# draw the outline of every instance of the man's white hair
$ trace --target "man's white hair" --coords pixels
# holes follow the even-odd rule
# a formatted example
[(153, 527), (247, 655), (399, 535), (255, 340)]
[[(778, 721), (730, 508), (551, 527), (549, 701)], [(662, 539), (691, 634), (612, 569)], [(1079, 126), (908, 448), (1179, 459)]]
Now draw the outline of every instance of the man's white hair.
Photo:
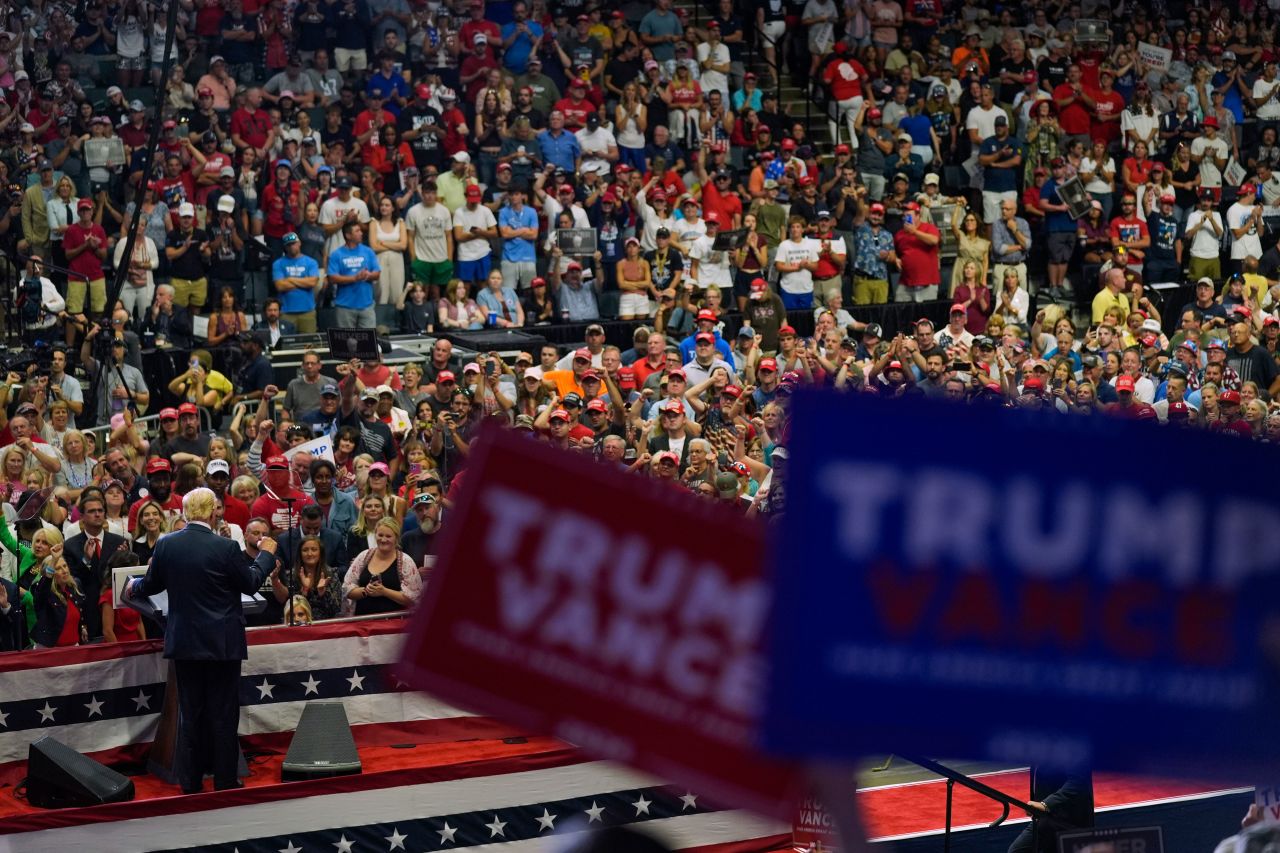
[(183, 499), (183, 515), (188, 522), (197, 521), (212, 524), (217, 508), (217, 498), (214, 492), (206, 487), (199, 487), (187, 493)]

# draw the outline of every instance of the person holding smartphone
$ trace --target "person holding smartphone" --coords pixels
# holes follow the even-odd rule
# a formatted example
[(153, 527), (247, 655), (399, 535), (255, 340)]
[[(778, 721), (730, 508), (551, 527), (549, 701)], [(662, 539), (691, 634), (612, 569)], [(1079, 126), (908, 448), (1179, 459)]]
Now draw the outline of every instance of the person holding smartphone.
[(923, 302), (937, 300), (941, 275), (940, 268), (940, 253), (941, 236), (937, 227), (922, 216), (919, 204), (913, 201), (905, 204), (904, 225), (894, 237), (895, 254), (899, 260), (901, 272), (898, 283), (894, 286), (894, 302)]

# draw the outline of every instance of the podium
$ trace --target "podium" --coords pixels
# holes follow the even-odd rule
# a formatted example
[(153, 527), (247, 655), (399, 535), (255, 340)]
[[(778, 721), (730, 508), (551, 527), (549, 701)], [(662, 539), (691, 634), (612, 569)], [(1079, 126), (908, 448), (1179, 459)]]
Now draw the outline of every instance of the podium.
[[(157, 733), (147, 760), (148, 772), (169, 784), (178, 785), (183, 775), (182, 756), (178, 747), (181, 729), (175, 664), (170, 659), (167, 663), (166, 685)], [(127, 606), (164, 627), (167, 608), (167, 596), (163, 593), (153, 597), (134, 597), (128, 594), (127, 580), (139, 576), (137, 567), (114, 568), (112, 573), (122, 573), (122, 583), (112, 583), (117, 592), (117, 603)], [(242, 596), (242, 609), (248, 614), (257, 614), (265, 608), (266, 602), (256, 593), (251, 596)], [(242, 750), (237, 746), (237, 776), (242, 779), (250, 774)]]

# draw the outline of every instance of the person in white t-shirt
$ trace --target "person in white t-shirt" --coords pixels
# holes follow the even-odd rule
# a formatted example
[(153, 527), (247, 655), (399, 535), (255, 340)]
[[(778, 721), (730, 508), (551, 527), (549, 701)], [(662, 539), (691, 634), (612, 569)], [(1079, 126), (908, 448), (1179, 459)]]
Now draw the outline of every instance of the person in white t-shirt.
[(352, 181), (350, 175), (341, 175), (334, 183), (338, 194), (322, 203), (319, 213), (319, 222), (328, 236), (326, 247), (326, 254), (331, 253), (344, 243), (343, 226), (348, 219), (353, 217), (361, 223), (367, 225), (371, 219), (368, 207), (365, 201), (352, 194)]
[(980, 103), (970, 109), (966, 117), (966, 130), (972, 144), (971, 156), (962, 164), (971, 177), (971, 186), (976, 189), (981, 189), (983, 172), (978, 163), (979, 151), (982, 142), (995, 135), (995, 124), (997, 116), (1008, 116), (1004, 109), (994, 103), (994, 91), (990, 83), (984, 83), (981, 88)]
[(1256, 106), (1256, 117), (1260, 122), (1275, 123), (1280, 122), (1280, 79), (1277, 79), (1277, 61), (1273, 56), (1264, 63), (1263, 74), (1254, 82), (1251, 94), (1252, 99)]
[(713, 245), (720, 228), (720, 215), (715, 211), (709, 211), (702, 220), (706, 233), (694, 241), (687, 255), (692, 262), (691, 277), (703, 287), (714, 286), (727, 293), (732, 287), (732, 269), (728, 251), (713, 251)]
[(706, 26), (707, 39), (697, 45), (695, 57), (701, 73), (699, 82), (704, 94), (713, 90), (720, 91), (722, 98), (727, 101), (729, 97), (728, 73), (731, 63), (731, 54), (728, 46), (721, 41), (718, 21), (712, 18)]
[(497, 224), (493, 212), (487, 207), (481, 204), (482, 190), (477, 184), (469, 184), (465, 192), (466, 203), (453, 212), (453, 237), (457, 254), (457, 274), (459, 278), (477, 287), (487, 280), (490, 271), (492, 250), (491, 240), (497, 236)]
[(780, 296), (787, 310), (808, 309), (812, 307), (813, 295), (813, 271), (817, 268), (819, 260), (819, 242), (805, 236), (806, 221), (797, 215), (789, 220), (789, 237), (778, 244), (774, 263), (779, 275)]
[(1218, 135), (1219, 124), (1216, 116), (1210, 115), (1203, 119), (1203, 132), (1191, 144), (1191, 159), (1199, 165), (1200, 187), (1210, 189), (1221, 190), (1223, 177), (1222, 172), (1226, 167), (1230, 153), (1230, 149), (1226, 141)]
[(1244, 257), (1260, 258), (1263, 252), (1260, 236), (1264, 229), (1263, 216), (1263, 206), (1257, 201), (1254, 186), (1247, 183), (1239, 187), (1239, 195), (1236, 202), (1229, 208), (1226, 215), (1227, 227), (1231, 233), (1231, 259), (1233, 272), (1240, 272)]
[(1199, 193), (1198, 208), (1189, 212), (1184, 227), (1183, 239), (1190, 255), (1189, 278), (1195, 280), (1205, 276), (1217, 280), (1222, 278), (1220, 266), (1220, 250), (1224, 229), (1221, 215), (1214, 208), (1214, 192), (1205, 188)]

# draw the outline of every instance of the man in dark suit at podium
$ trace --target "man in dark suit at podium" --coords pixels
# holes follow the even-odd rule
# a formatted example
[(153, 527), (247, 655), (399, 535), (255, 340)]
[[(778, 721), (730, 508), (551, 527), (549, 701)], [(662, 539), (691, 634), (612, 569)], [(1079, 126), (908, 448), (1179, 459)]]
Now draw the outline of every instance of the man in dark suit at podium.
[(236, 543), (211, 531), (218, 499), (209, 488), (196, 488), (183, 498), (183, 513), (188, 525), (181, 531), (162, 537), (156, 545), (148, 573), (130, 587), (133, 596), (168, 592), (164, 654), (175, 663), (180, 721), (178, 764), (181, 769), (180, 783), (184, 793), (200, 793), (205, 769), (212, 764), (215, 791), (241, 787), (237, 775), (239, 753), (238, 740), (240, 662), (248, 658), (241, 595), (256, 593), (274, 566), (275, 541), (264, 536), (257, 558), (250, 564)]
[(81, 532), (65, 540), (63, 553), (69, 568), (91, 606), (83, 613), (89, 638), (94, 639), (102, 636), (101, 613), (97, 604), (103, 581), (103, 573), (110, 559), (117, 551), (127, 549), (127, 540), (106, 530), (105, 503), (98, 493), (91, 493), (86, 497), (82, 498), (79, 505), (81, 516), (80, 524)]

